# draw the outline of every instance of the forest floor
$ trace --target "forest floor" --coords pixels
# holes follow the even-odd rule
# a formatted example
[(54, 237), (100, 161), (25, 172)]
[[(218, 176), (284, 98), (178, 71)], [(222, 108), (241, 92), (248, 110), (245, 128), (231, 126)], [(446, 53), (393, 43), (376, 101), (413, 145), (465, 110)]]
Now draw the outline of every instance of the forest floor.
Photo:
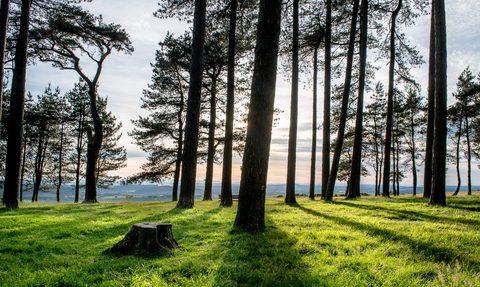
[[(388, 199), (365, 196), (360, 199), (347, 201), (339, 198), (330, 203), (309, 200), (305, 197), (297, 197), (298, 204), (285, 205), (283, 197), (266, 199), (266, 227), (264, 231), (253, 235), (232, 228), (237, 208), (236, 201), (232, 208), (220, 208), (217, 200), (207, 202), (197, 201), (194, 209), (175, 209), (174, 202), (135, 202), (88, 204), (22, 204), (18, 210), (0, 209), (0, 286), (409, 286), (480, 286), (480, 195), (447, 197), (447, 207), (428, 207), (428, 200), (421, 197), (403, 196)], [(132, 226), (140, 222), (172, 223), (174, 236), (185, 249), (148, 257), (104, 255), (102, 252), (121, 240)]]

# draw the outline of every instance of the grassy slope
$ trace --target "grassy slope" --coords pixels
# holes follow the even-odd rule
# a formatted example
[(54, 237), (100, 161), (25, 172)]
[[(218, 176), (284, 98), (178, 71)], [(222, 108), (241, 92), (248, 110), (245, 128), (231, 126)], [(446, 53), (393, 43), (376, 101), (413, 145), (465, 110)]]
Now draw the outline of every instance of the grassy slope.
[[(263, 233), (252, 235), (232, 229), (236, 208), (219, 208), (219, 202), (197, 202), (193, 210), (174, 210), (174, 203), (111, 203), (91, 205), (80, 204), (23, 204), (19, 210), (0, 209), (0, 286), (169, 286), (173, 285), (192, 286), (436, 286), (480, 286), (480, 196), (448, 198), (448, 208), (429, 207), (423, 198), (404, 197), (388, 199), (370, 197), (352, 201), (338, 200), (328, 203), (300, 198), (297, 205), (286, 205), (281, 198), (267, 199), (266, 213), (267, 227)], [(121, 240), (133, 224), (140, 222), (173, 222), (174, 236), (185, 249), (154, 258), (104, 256), (101, 252)]]

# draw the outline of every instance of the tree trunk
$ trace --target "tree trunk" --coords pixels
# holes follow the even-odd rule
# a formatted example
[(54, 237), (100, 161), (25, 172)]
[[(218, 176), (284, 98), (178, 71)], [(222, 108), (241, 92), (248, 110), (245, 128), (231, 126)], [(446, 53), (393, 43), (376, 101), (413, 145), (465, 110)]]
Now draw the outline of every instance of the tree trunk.
[(368, 31), (368, 0), (362, 0), (361, 23), (361, 33), (360, 52), (359, 83), (357, 103), (355, 134), (352, 161), (350, 183), (348, 197), (352, 199), (360, 196), (361, 163), (362, 159), (361, 157), (362, 151), (363, 129), (363, 112), (364, 98), (365, 82), (366, 70)]
[(19, 35), (17, 41), (15, 57), (15, 67), (13, 71), (9, 120), (6, 166), (5, 181), (3, 201), (7, 208), (18, 208), (18, 197), (22, 151), (23, 121), (24, 113), (25, 87), (28, 43), (29, 18), (30, 14), (31, 0), (22, 0), (21, 9), (21, 19)]
[[(103, 138), (103, 128), (102, 121), (99, 115), (96, 102), (97, 98), (96, 91), (96, 82), (89, 82), (90, 109), (94, 127), (93, 132), (90, 126), (87, 129), (87, 135), (88, 139), (87, 146), (87, 159), (86, 170), (85, 193), (85, 198), (83, 203), (98, 203), (96, 185), (96, 177), (97, 163)], [(98, 79), (99, 72), (98, 69), (96, 79)]]
[(60, 191), (62, 183), (62, 166), (63, 148), (64, 128), (64, 122), (62, 117), (60, 136), (60, 141), (59, 160), (59, 165), (58, 180), (57, 193), (56, 191), (57, 198), (57, 202), (60, 203)]
[(467, 169), (468, 193), (466, 194), (470, 195), (472, 194), (471, 177), (471, 150), (469, 132), (469, 127), (468, 116), (467, 105), (465, 105), (466, 110), (465, 117), (466, 141), (467, 139)]
[(447, 125), (446, 121), (447, 115), (447, 62), (446, 39), (445, 5), (444, 0), (434, 0), (435, 26), (435, 116), (435, 120), (434, 141), (433, 145), (435, 149), (433, 156), (432, 175), (432, 191), (429, 204), (446, 206), (446, 149)]
[(183, 121), (182, 116), (183, 118), (184, 102), (184, 98), (182, 94), (180, 105), (180, 108), (178, 114), (178, 133), (179, 135), (177, 143), (177, 156), (175, 166), (174, 178), (172, 194), (172, 201), (178, 201), (178, 189), (180, 176), (181, 166), (183, 155)]
[(83, 125), (84, 119), (84, 115), (79, 116), (81, 117), (79, 121), (79, 130), (77, 140), (77, 148), (76, 146), (77, 154), (77, 160), (75, 172), (75, 198), (74, 203), (78, 203), (79, 201), (80, 178), (81, 157), (83, 141), (83, 129), (84, 129)]
[(185, 142), (182, 166), (180, 197), (176, 207), (179, 208), (193, 208), (194, 204), (195, 194), (196, 168), (197, 160), (198, 134), (199, 124), (201, 95), (203, 68), (203, 57), (205, 33), (206, 0), (195, 0), (194, 22), (192, 48), (192, 54), (190, 72), (190, 83), (188, 96), (185, 135)]
[(317, 45), (314, 49), (313, 70), (314, 68), (313, 75), (313, 97), (312, 120), (312, 139), (311, 156), (310, 179), (309, 196), (310, 200), (315, 200), (315, 184), (316, 162), (316, 155), (317, 133), (317, 87), (318, 65), (318, 50), (319, 46)]
[(116, 254), (129, 255), (152, 256), (157, 255), (168, 249), (176, 249), (183, 250), (183, 248), (179, 246), (177, 241), (174, 239), (172, 229), (172, 224), (168, 223), (157, 223), (145, 222), (135, 224), (120, 242), (116, 243), (113, 247), (104, 251), (105, 254)]
[(234, 95), (235, 75), (235, 40), (236, 20), (237, 0), (231, 0), (230, 22), (228, 56), (227, 90), (226, 117), (224, 151), (222, 175), (221, 196), (221, 200), (220, 205), (224, 207), (229, 207), (233, 204), (232, 199), (232, 169), (233, 147), (233, 135), (234, 113), (235, 93)]
[(458, 134), (456, 149), (456, 164), (457, 182), (457, 186), (455, 191), (453, 195), (454, 196), (458, 195), (459, 191), (461, 187), (461, 183), (460, 166), (460, 144), (461, 136), (462, 122), (461, 118), (463, 117), (460, 117), (460, 120)]
[(46, 124), (41, 124), (39, 135), (39, 139), (36, 158), (35, 161), (35, 171), (34, 169), (35, 179), (33, 193), (32, 198), (32, 202), (34, 202), (38, 201), (38, 195), (42, 179), (43, 173), (44, 154), (45, 150), (46, 142), (44, 145), (45, 137)]
[[(396, 195), (399, 196), (400, 184), (400, 173), (399, 164), (400, 160), (399, 156), (400, 144), (397, 135), (396, 140), (396, 184), (397, 182), (396, 189)], [(397, 129), (398, 131), (398, 126)]]
[(346, 122), (347, 113), (351, 82), (354, 49), (355, 45), (355, 40), (357, 19), (359, 6), (359, 0), (355, 0), (354, 2), (350, 35), (349, 46), (347, 56), (347, 63), (345, 81), (343, 94), (339, 128), (335, 146), (334, 157), (333, 157), (331, 170), (329, 175), (328, 186), (326, 193), (325, 200), (329, 201), (333, 200), (333, 196), (336, 179), (343, 145)]
[(261, 0), (260, 5), (255, 53), (255, 57), (248, 120), (247, 135), (243, 159), (238, 208), (234, 226), (253, 232), (261, 230), (265, 225), (265, 196), (269, 154), (273, 119), (278, 52), (282, 2), (281, 0)]
[(390, 161), (392, 138), (393, 107), (394, 82), (395, 64), (395, 44), (396, 22), (396, 18), (402, 7), (402, 0), (399, 1), (397, 8), (393, 11), (391, 20), (390, 41), (390, 53), (389, 76), (389, 85), (387, 99), (387, 109), (386, 132), (385, 145), (384, 160), (384, 164), (383, 187), (382, 196), (389, 196), (390, 165)]
[(393, 146), (392, 161), (393, 174), (392, 181), (393, 195), (396, 196), (396, 161), (395, 145), (395, 141), (392, 142)]
[(295, 179), (296, 157), (297, 127), (298, 129), (298, 20), (299, 0), (293, 0), (293, 37), (292, 60), (292, 77), (291, 100), (291, 105), (289, 137), (287, 168), (287, 175), (286, 192), (285, 203), (296, 203), (295, 192)]
[(434, 2), (432, 1), (431, 23), (430, 36), (429, 62), (428, 81), (428, 97), (427, 120), (426, 143), (425, 149), (424, 172), (424, 176), (423, 197), (430, 197), (431, 195), (432, 162), (433, 146), (434, 127), (435, 113), (435, 41)]
[(20, 197), (20, 202), (23, 202), (23, 184), (25, 172), (26, 148), (26, 139), (27, 137), (25, 133), (24, 137), (23, 152), (23, 156), (21, 169), (20, 184), (20, 191), (19, 189)]
[(210, 103), (210, 116), (209, 131), (208, 148), (207, 163), (206, 176), (204, 196), (203, 200), (212, 200), (213, 171), (214, 167), (215, 143), (214, 144), (215, 138), (216, 114), (216, 77), (212, 81), (212, 85)]
[(412, 139), (411, 146), (412, 167), (413, 187), (413, 196), (416, 196), (417, 180), (416, 160), (416, 156), (415, 149), (416, 151), (415, 142), (415, 136), (414, 119), (413, 112), (412, 110), (411, 123), (411, 127)]
[(330, 171), (330, 134), (331, 132), (330, 123), (331, 91), (331, 45), (332, 23), (332, 0), (327, 0), (326, 3), (327, 7), (326, 16), (325, 51), (324, 92), (324, 105), (323, 124), (322, 157), (322, 187), (321, 198), (326, 199), (327, 190)]
[[(6, 36), (7, 34), (8, 20), (9, 4), (10, 0), (1, 0), (0, 15), (0, 54), (1, 52), (0, 60), (0, 106), (2, 108), (3, 94), (3, 89), (4, 69), (4, 63), (6, 43)], [(0, 127), (1, 127), (2, 112), (0, 107)]]

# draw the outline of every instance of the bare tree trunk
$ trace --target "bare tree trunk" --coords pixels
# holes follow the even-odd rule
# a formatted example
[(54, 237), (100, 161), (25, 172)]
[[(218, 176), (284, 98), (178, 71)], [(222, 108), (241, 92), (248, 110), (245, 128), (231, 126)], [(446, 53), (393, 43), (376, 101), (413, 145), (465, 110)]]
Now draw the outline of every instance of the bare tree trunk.
[(315, 46), (314, 51), (313, 67), (314, 71), (313, 80), (313, 98), (312, 121), (312, 139), (311, 156), (310, 179), (309, 198), (314, 201), (315, 197), (315, 184), (316, 162), (316, 155), (317, 133), (317, 92), (318, 60), (318, 46)]
[(392, 138), (393, 109), (394, 80), (395, 64), (395, 44), (396, 22), (396, 18), (402, 7), (402, 0), (399, 1), (397, 8), (393, 11), (391, 20), (390, 41), (390, 54), (389, 77), (389, 85), (387, 99), (387, 109), (386, 132), (385, 148), (384, 157), (384, 164), (383, 187), (382, 196), (389, 196), (390, 165), (391, 146)]
[[(38, 195), (42, 179), (43, 172), (43, 168), (44, 150), (45, 150), (44, 146), (45, 136), (46, 124), (41, 124), (39, 135), (39, 138), (37, 150), (37, 154), (35, 160), (35, 170), (34, 168), (35, 179), (32, 197), (32, 202), (34, 202), (38, 201)], [(45, 145), (46, 147), (46, 142)]]
[(446, 121), (447, 115), (447, 63), (446, 40), (445, 3), (444, 0), (434, 0), (435, 26), (435, 115), (435, 120), (434, 141), (433, 145), (435, 149), (433, 156), (432, 179), (432, 191), (429, 204), (446, 206), (446, 149), (447, 125)]
[(82, 148), (83, 142), (83, 132), (84, 126), (83, 128), (84, 117), (82, 114), (81, 117), (79, 121), (79, 132), (77, 138), (77, 148), (76, 146), (77, 154), (77, 159), (76, 168), (75, 173), (76, 171), (75, 184), (75, 198), (74, 203), (78, 203), (79, 201), (80, 178), (81, 157)]
[(332, 0), (326, 0), (327, 11), (326, 12), (326, 22), (325, 45), (325, 60), (324, 91), (324, 104), (323, 125), (322, 158), (322, 187), (321, 198), (326, 200), (326, 197), (330, 171), (330, 135), (331, 131), (330, 124), (331, 90), (331, 45), (332, 23)]
[(57, 191), (56, 193), (57, 197), (57, 202), (60, 203), (60, 191), (62, 184), (62, 167), (63, 153), (63, 149), (64, 129), (64, 123), (63, 118), (61, 121), (60, 140), (59, 160), (58, 182)]
[[(93, 121), (94, 128), (92, 132), (91, 126), (87, 128), (87, 135), (88, 139), (87, 146), (87, 159), (86, 170), (85, 193), (85, 198), (83, 203), (98, 203), (96, 185), (96, 177), (97, 163), (103, 138), (103, 128), (102, 121), (98, 112), (96, 102), (97, 98), (96, 91), (96, 82), (87, 81), (89, 88), (90, 104), (91, 114)], [(99, 75), (99, 71), (97, 69), (97, 75)]]
[[(453, 194), (453, 196), (459, 195), (458, 194), (461, 187), (461, 183), (460, 166), (460, 146), (461, 134), (462, 124), (462, 120), (460, 120), (458, 133), (456, 149), (456, 164), (457, 182), (457, 186), (455, 191)], [(462, 116), (459, 118), (462, 119)]]
[(430, 197), (431, 195), (432, 162), (433, 146), (434, 129), (435, 113), (435, 37), (434, 2), (432, 1), (431, 23), (430, 36), (429, 62), (428, 81), (428, 97), (427, 120), (426, 143), (425, 151), (424, 172), (424, 176), (423, 197)]
[(233, 134), (234, 112), (234, 107), (235, 97), (234, 93), (235, 77), (235, 44), (236, 36), (235, 38), (236, 20), (237, 0), (232, 0), (231, 3), (230, 19), (229, 42), (228, 54), (227, 95), (226, 113), (225, 136), (224, 154), (222, 175), (221, 196), (221, 201), (220, 205), (224, 207), (230, 207), (232, 204), (232, 169), (233, 147)]
[[(2, 108), (3, 94), (3, 89), (4, 69), (4, 63), (6, 43), (6, 36), (7, 34), (8, 20), (9, 4), (10, 0), (1, 0), (0, 15), (0, 54), (1, 52), (0, 60), (0, 106)], [(0, 127), (1, 127), (2, 112), (0, 107)]]
[(28, 43), (29, 18), (30, 14), (31, 0), (22, 0), (21, 9), (21, 20), (19, 35), (17, 41), (15, 60), (15, 67), (13, 73), (9, 122), (6, 165), (5, 181), (3, 201), (7, 208), (18, 209), (18, 197), (22, 151), (23, 121), (24, 113), (25, 87)]
[(359, 0), (355, 0), (354, 3), (352, 17), (349, 45), (347, 56), (347, 63), (345, 80), (342, 103), (339, 127), (335, 146), (334, 157), (333, 157), (331, 170), (329, 175), (328, 186), (326, 194), (325, 200), (330, 201), (333, 199), (333, 195), (340, 159), (341, 154), (343, 145), (346, 122), (347, 113), (351, 82), (354, 49), (355, 45), (355, 37), (356, 33), (357, 19), (359, 7)]
[[(467, 149), (467, 171), (468, 191), (468, 195), (472, 195), (471, 176), (471, 149), (469, 133), (469, 127), (468, 116), (468, 112), (466, 112), (465, 115), (465, 127), (466, 131)], [(467, 108), (466, 106), (465, 104), (465, 108)]]
[(288, 151), (286, 192), (285, 203), (296, 203), (295, 192), (295, 178), (296, 156), (297, 129), (298, 127), (298, 53), (298, 20), (299, 0), (293, 0), (293, 38), (292, 61), (292, 80), (291, 103), (289, 138)]
[(172, 194), (172, 201), (178, 201), (178, 189), (180, 176), (181, 166), (183, 155), (183, 121), (182, 116), (183, 118), (184, 103), (184, 99), (183, 95), (182, 95), (180, 103), (180, 108), (178, 114), (178, 132), (179, 136), (177, 142), (177, 156), (175, 166), (174, 178)]
[(273, 119), (278, 52), (282, 2), (281, 0), (260, 0), (260, 5), (255, 52), (255, 57), (248, 120), (247, 135), (243, 159), (238, 208), (234, 226), (252, 232), (260, 231), (265, 225), (265, 197), (271, 136)]
[(210, 116), (209, 131), (208, 148), (207, 163), (206, 176), (204, 196), (203, 200), (212, 200), (213, 171), (214, 167), (215, 143), (214, 144), (215, 138), (216, 112), (216, 78), (212, 80), (212, 85), (210, 103)]
[(367, 55), (368, 27), (368, 0), (362, 0), (361, 19), (361, 29), (360, 52), (359, 83), (357, 103), (356, 121), (354, 143), (352, 159), (351, 173), (349, 189), (348, 198), (352, 199), (360, 196), (361, 163), (362, 146), (363, 136), (363, 117), (364, 95), (365, 86), (366, 66)]
[(192, 55), (190, 71), (190, 83), (187, 104), (187, 109), (185, 133), (185, 142), (182, 166), (180, 197), (176, 207), (179, 208), (193, 208), (194, 204), (195, 194), (196, 168), (197, 160), (198, 134), (199, 124), (203, 66), (203, 57), (205, 33), (206, 0), (195, 0), (194, 22), (192, 48)]
[(411, 130), (412, 136), (411, 149), (412, 167), (413, 187), (413, 196), (416, 196), (417, 180), (416, 160), (416, 156), (415, 149), (416, 151), (415, 138), (415, 132), (414, 123), (413, 112), (412, 110), (411, 123)]
[(20, 202), (23, 202), (23, 184), (25, 172), (26, 148), (26, 133), (24, 136), (23, 154), (22, 165), (21, 169), (20, 184), (20, 191), (19, 189), (20, 197)]

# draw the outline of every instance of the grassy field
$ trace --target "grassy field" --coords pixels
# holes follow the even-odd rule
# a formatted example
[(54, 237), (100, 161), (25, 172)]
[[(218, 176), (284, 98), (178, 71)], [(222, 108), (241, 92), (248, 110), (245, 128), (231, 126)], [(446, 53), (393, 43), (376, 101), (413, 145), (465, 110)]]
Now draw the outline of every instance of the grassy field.
[[(426, 200), (420, 197), (403, 196), (389, 199), (368, 197), (352, 201), (337, 199), (331, 203), (298, 198), (298, 204), (286, 205), (282, 198), (267, 199), (266, 210), (267, 227), (264, 232), (253, 235), (232, 229), (237, 206), (220, 209), (218, 201), (196, 202), (195, 209), (185, 210), (174, 209), (175, 204), (170, 202), (136, 202), (91, 204), (22, 204), (19, 210), (0, 209), (0, 286), (245, 286), (480, 286), (480, 195), (469, 196), (449, 197), (446, 208), (428, 206)], [(156, 257), (118, 257), (101, 253), (122, 239), (135, 222), (168, 222), (173, 224), (174, 236), (185, 250), (166, 253)]]

